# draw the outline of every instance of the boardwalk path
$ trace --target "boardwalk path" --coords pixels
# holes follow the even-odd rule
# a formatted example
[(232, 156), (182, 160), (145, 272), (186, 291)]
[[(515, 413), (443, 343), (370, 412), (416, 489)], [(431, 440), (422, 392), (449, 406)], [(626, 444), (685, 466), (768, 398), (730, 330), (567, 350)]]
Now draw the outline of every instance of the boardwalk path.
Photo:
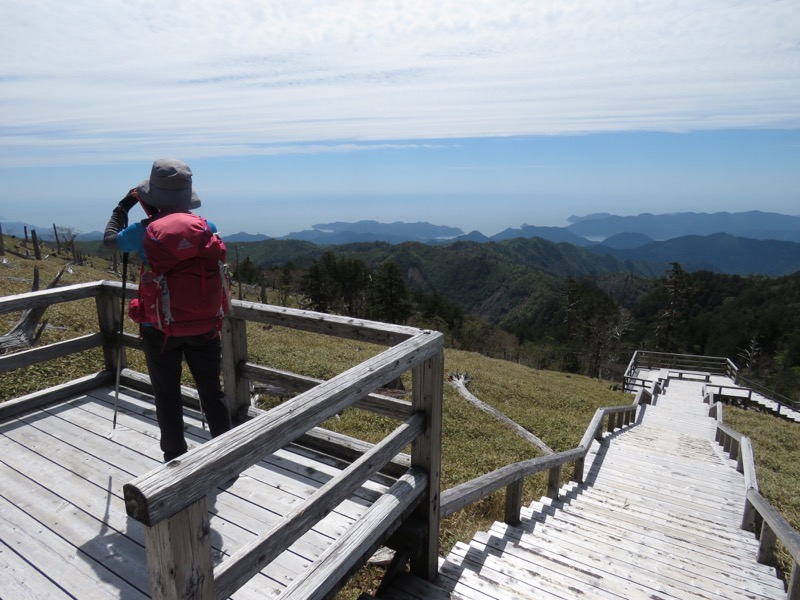
[(517, 528), (496, 522), (489, 532), (479, 532), (469, 544), (458, 543), (442, 563), (436, 589), (405, 576), (385, 598), (389, 600), (407, 599), (466, 598), (472, 599), (583, 598), (667, 599), (676, 598), (785, 598), (784, 586), (773, 569), (756, 563), (757, 541), (753, 535), (739, 529), (745, 492), (742, 476), (714, 440), (716, 422), (707, 416), (708, 408), (702, 401), (703, 382), (673, 379), (654, 405), (641, 407), (637, 426), (609, 435), (593, 447), (585, 485), (567, 484), (556, 502), (545, 498), (522, 512), (522, 522)]

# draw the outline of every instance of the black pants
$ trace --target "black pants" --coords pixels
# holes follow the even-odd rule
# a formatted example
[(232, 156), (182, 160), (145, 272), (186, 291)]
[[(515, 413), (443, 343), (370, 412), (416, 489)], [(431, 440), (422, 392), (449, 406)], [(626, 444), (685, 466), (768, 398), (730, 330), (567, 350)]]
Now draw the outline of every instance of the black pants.
[(195, 382), (202, 407), (213, 438), (231, 429), (231, 415), (220, 384), (221, 358), (221, 345), (219, 336), (215, 334), (196, 336), (171, 336), (166, 339), (163, 333), (154, 327), (142, 326), (140, 330), (147, 364), (154, 391), (157, 417), (161, 434), (160, 446), (166, 462), (173, 459), (188, 451), (184, 435), (183, 411), (180, 394), (182, 359), (185, 358)]

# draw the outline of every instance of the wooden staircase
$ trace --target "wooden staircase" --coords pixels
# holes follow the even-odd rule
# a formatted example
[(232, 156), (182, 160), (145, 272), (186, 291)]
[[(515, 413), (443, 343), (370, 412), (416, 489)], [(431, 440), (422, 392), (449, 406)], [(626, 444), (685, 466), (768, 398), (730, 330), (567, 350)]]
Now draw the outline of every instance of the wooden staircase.
[(777, 599), (786, 597), (785, 587), (773, 568), (757, 563), (758, 542), (753, 534), (740, 529), (745, 495), (744, 481), (735, 464), (714, 441), (716, 423), (703, 402), (701, 381), (672, 381), (665, 393), (639, 409), (636, 426), (605, 435), (601, 443), (595, 442), (587, 459), (587, 472), (584, 484), (569, 483), (561, 489), (557, 500), (545, 498), (523, 510), (517, 527), (498, 522), (487, 532), (478, 532), (469, 544), (457, 543), (440, 565), (439, 574), (433, 585), (407, 574), (398, 577), (380, 599), (395, 600), (563, 598), (666, 599), (678, 598)]

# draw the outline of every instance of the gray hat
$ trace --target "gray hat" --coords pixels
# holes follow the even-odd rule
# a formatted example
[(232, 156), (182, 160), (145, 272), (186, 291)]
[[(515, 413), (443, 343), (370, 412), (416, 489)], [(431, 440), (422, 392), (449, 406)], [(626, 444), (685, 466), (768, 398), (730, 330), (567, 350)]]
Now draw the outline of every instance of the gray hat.
[(164, 158), (154, 161), (152, 168), (150, 178), (142, 182), (137, 188), (138, 195), (142, 201), (165, 212), (179, 212), (197, 208), (201, 205), (200, 197), (192, 190), (192, 172), (188, 165), (177, 159)]

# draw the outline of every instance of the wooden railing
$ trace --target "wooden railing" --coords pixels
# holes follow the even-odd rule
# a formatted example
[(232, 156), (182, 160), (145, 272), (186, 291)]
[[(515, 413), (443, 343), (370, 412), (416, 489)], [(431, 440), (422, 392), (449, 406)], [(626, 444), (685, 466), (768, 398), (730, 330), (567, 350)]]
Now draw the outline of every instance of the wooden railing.
[[(438, 572), (440, 506), (441, 416), (443, 377), (443, 335), (437, 332), (239, 301), (234, 301), (222, 332), (224, 388), (231, 409), (240, 424), (228, 432), (123, 486), (128, 515), (143, 524), (152, 598), (227, 598), (379, 470), (393, 467), (397, 482), (298, 579), (289, 585), (281, 599), (328, 598), (380, 543), (413, 517), (416, 551), (411, 557), (412, 572), (431, 581)], [(351, 405), (399, 419), (402, 423), (378, 445), (362, 443), (350, 465), (294, 510), (214, 569), (212, 565), (206, 496), (214, 489), (273, 452), (303, 436), (321, 438), (318, 425)], [(126, 366), (126, 354), (119, 351), (121, 284), (101, 281), (0, 298), (0, 314), (94, 297), (101, 331), (0, 358), (0, 373), (93, 348), (103, 348), (104, 371), (14, 400), (0, 403), (0, 419), (63, 399), (101, 385), (113, 384), (117, 368)], [(387, 350), (329, 380), (320, 381), (248, 362), (247, 320), (391, 346)], [(262, 381), (300, 394), (267, 412), (250, 407), (250, 381)], [(410, 370), (412, 374), (412, 397), (410, 403), (372, 393)], [(124, 369), (122, 383), (135, 387), (147, 386), (148, 377)], [(141, 348), (135, 335), (124, 334), (121, 341), (125, 348)], [(336, 436), (323, 436), (327, 444), (336, 443)], [(188, 393), (186, 402), (196, 402), (196, 394)], [(410, 444), (411, 456), (399, 454)], [(135, 288), (128, 287), (127, 296), (134, 296)]]
[(637, 407), (641, 404), (651, 404), (653, 395), (659, 392), (657, 385), (651, 389), (640, 389), (631, 404), (597, 409), (579, 445), (575, 448), (545, 456), (527, 460), (508, 465), (443, 492), (441, 506), (441, 518), (446, 517), (465, 507), (502, 489), (506, 489), (505, 522), (511, 525), (519, 525), (522, 502), (524, 479), (544, 471), (548, 471), (548, 482), (547, 493), (548, 497), (557, 498), (560, 487), (562, 466), (574, 463), (573, 481), (584, 482), (584, 466), (585, 458), (594, 439), (601, 440), (604, 431), (611, 432), (618, 428), (626, 427), (635, 420)]
[(743, 387), (749, 388), (767, 398), (776, 402), (779, 406), (779, 412), (781, 407), (785, 406), (794, 410), (800, 410), (800, 403), (796, 400), (787, 397), (763, 385), (745, 378), (740, 375), (736, 381)]
[(685, 371), (692, 371), (724, 375), (735, 381), (739, 368), (728, 358), (644, 351), (639, 350), (634, 353), (624, 374), (623, 383), (625, 391), (631, 391), (642, 385), (645, 380), (635, 377), (639, 369), (671, 369)]
[(742, 529), (754, 530), (760, 540), (756, 558), (761, 564), (775, 565), (776, 541), (780, 540), (792, 558), (793, 564), (787, 587), (787, 600), (800, 600), (800, 534), (791, 525), (759, 492), (754, 456), (750, 438), (724, 424), (723, 419), (723, 403), (712, 403), (712, 397), (707, 395), (705, 401), (710, 404), (709, 415), (717, 419), (716, 441), (720, 444), (731, 459), (737, 460), (737, 470), (743, 474), (746, 496), (742, 516)]

